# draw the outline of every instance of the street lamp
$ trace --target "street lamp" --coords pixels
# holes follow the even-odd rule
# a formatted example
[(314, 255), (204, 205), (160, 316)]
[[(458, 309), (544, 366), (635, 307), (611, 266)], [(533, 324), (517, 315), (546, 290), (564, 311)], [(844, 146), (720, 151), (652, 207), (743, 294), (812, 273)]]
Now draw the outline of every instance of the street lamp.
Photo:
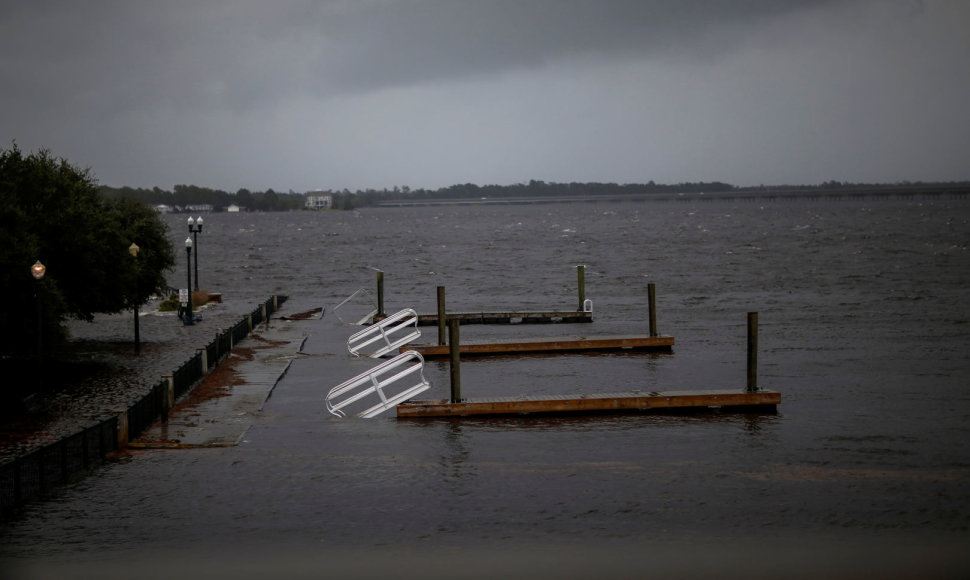
[(37, 282), (35, 290), (35, 296), (37, 319), (37, 334), (38, 374), (41, 390), (43, 387), (43, 328), (42, 303), (40, 293), (42, 281), (46, 273), (46, 268), (38, 259), (30, 269), (31, 274)]
[(187, 287), (187, 312), (185, 318), (183, 319), (184, 325), (194, 325), (194, 319), (192, 301), (192, 260), (191, 258), (193, 242), (191, 237), (187, 237), (185, 241), (187, 260), (187, 278), (188, 282)]
[(140, 268), (137, 259), (140, 248), (134, 242), (129, 246), (128, 251), (135, 261), (135, 269), (136, 273), (135, 280), (135, 290), (133, 311), (134, 315), (134, 347), (136, 356), (140, 354), (140, 341), (139, 318), (139, 272)]
[(195, 221), (191, 216), (187, 219), (189, 233), (193, 234), (194, 242), (196, 247), (195, 266), (195, 289), (199, 290), (198, 258), (197, 235), (202, 232), (203, 223), (203, 219), (200, 215)]
[(31, 268), (31, 273), (34, 278), (39, 281), (43, 279), (45, 275), (46, 271), (46, 267), (38, 260)]

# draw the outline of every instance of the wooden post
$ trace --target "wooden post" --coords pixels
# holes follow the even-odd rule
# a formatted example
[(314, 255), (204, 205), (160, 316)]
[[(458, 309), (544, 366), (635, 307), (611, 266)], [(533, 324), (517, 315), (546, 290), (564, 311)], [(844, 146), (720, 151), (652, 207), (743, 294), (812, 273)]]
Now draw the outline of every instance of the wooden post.
[(162, 399), (162, 412), (161, 417), (163, 422), (168, 420), (168, 416), (171, 410), (174, 406), (174, 380), (173, 375), (170, 374), (166, 375), (161, 375), (166, 384), (166, 389)]
[(377, 317), (386, 317), (384, 305), (384, 273), (378, 269), (377, 274), (377, 294), (378, 308)]
[(758, 312), (749, 312), (747, 318), (747, 390), (752, 392), (758, 390), (757, 381), (757, 361), (758, 339)]
[(117, 437), (116, 441), (118, 450), (122, 450), (127, 449), (129, 440), (129, 433), (128, 414), (127, 410), (119, 410), (117, 417)]
[(203, 377), (204, 376), (209, 374), (209, 369), (207, 357), (207, 348), (198, 348), (197, 351), (200, 355), (201, 369)]
[(445, 286), (437, 286), (437, 303), (438, 325), (438, 345), (445, 345), (446, 319)]
[(462, 402), (461, 392), (460, 369), (460, 342), (459, 333), (460, 321), (454, 318), (448, 321), (449, 335), (450, 365), (451, 399), (452, 403)]
[(656, 300), (655, 283), (649, 283), (648, 286), (649, 320), (649, 326), (650, 336), (653, 337), (657, 336), (656, 309)]
[(585, 265), (577, 265), (578, 285), (578, 311), (582, 312), (584, 310), (585, 294)]

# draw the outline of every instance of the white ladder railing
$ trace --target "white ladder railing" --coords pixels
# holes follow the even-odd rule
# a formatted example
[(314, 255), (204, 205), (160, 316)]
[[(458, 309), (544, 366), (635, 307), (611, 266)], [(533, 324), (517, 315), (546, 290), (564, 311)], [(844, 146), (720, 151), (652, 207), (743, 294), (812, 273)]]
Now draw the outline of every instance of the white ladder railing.
[[(408, 343), (421, 336), (420, 332), (417, 327), (418, 315), (414, 310), (409, 308), (400, 311), (365, 329), (351, 335), (347, 342), (348, 350), (355, 356), (360, 356), (362, 349), (375, 343), (384, 342), (374, 352), (368, 355), (372, 358), (378, 358), (403, 345)], [(408, 331), (403, 336), (393, 337), (391, 336), (402, 331)], [(408, 328), (413, 325), (413, 329)]]
[[(341, 409), (370, 395), (376, 393), (380, 399), (378, 403), (354, 415), (361, 418), (371, 418), (430, 388), (430, 384), (423, 375), (423, 357), (417, 351), (407, 351), (384, 362), (370, 370), (355, 377), (333, 388), (328, 392), (326, 403), (328, 411), (334, 415), (342, 417), (347, 416)], [(389, 394), (385, 391), (392, 383), (416, 373), (420, 374), (417, 382), (394, 394)], [(385, 376), (412, 361), (417, 362), (389, 376)]]

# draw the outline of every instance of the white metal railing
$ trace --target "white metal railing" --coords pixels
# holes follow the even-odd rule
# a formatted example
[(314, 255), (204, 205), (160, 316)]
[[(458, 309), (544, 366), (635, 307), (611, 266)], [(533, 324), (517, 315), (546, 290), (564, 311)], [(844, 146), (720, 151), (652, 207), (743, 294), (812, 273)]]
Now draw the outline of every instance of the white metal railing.
[[(370, 296), (369, 292), (364, 288), (360, 288), (349, 296), (333, 308), (332, 311), (342, 323), (346, 323), (337, 311), (342, 307), (353, 299), (360, 295)], [(367, 314), (357, 322), (347, 323), (359, 326), (364, 324), (368, 320), (378, 313), (378, 309), (375, 307)]]
[[(326, 401), (327, 409), (331, 414), (342, 417), (346, 416), (343, 408), (375, 393), (379, 398), (379, 402), (354, 415), (361, 418), (371, 418), (430, 388), (430, 384), (423, 375), (423, 357), (417, 351), (407, 351), (333, 388), (328, 392)], [(418, 381), (393, 394), (388, 393), (393, 382), (418, 373)], [(416, 363), (399, 370), (398, 369), (412, 361)]]
[[(351, 335), (347, 342), (348, 350), (355, 356), (360, 356), (362, 349), (376, 343), (380, 343), (374, 352), (368, 355), (372, 358), (378, 358), (409, 342), (421, 336), (420, 332), (417, 327), (418, 315), (414, 310), (409, 308), (400, 311), (365, 329)], [(392, 336), (402, 331), (406, 333), (400, 336)]]

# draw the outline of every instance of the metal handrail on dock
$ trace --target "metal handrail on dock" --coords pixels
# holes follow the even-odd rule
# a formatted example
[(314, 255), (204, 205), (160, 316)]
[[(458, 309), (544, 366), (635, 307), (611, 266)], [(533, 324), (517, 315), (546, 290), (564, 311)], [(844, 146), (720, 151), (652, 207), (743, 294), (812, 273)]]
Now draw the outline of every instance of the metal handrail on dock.
[[(423, 375), (423, 357), (415, 351), (407, 351), (333, 388), (328, 392), (326, 402), (328, 411), (333, 415), (342, 417), (346, 416), (343, 408), (372, 394), (376, 393), (380, 399), (378, 403), (355, 415), (361, 418), (371, 418), (429, 389), (430, 384)], [(390, 396), (385, 391), (392, 383), (419, 372), (419, 381)], [(385, 376), (412, 361), (417, 362), (389, 376)], [(335, 404), (334, 399), (340, 399)]]
[[(365, 329), (351, 335), (347, 342), (348, 350), (355, 356), (359, 356), (363, 348), (383, 340), (383, 345), (367, 356), (378, 358), (412, 341), (421, 336), (421, 332), (417, 329), (418, 315), (413, 309), (408, 308), (398, 312)], [(392, 339), (391, 335), (407, 330), (413, 325), (413, 330), (404, 335)]]
[[(364, 288), (360, 288), (338, 304), (332, 309), (332, 313), (336, 315), (341, 322), (345, 322), (338, 313), (339, 309), (359, 295), (369, 295), (368, 291)], [(371, 320), (379, 311), (379, 309), (375, 308), (358, 321), (350, 324), (360, 326), (369, 320)]]

